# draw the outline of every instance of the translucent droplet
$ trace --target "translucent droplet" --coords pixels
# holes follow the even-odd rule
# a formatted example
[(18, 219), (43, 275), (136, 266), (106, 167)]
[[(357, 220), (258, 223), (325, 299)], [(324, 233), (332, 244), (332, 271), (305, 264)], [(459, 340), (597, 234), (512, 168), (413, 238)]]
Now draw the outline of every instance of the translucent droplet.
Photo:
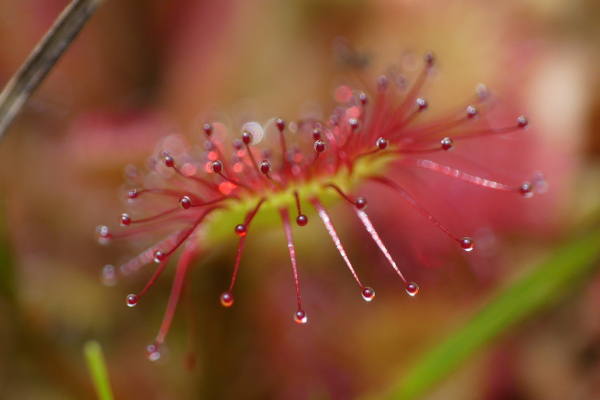
[(382, 137), (381, 137), (376, 141), (376, 145), (380, 150), (384, 150), (388, 148), (389, 144), (389, 140), (386, 139)]
[(112, 235), (111, 235), (107, 226), (98, 226), (96, 229), (96, 235), (97, 239), (100, 244), (105, 245), (109, 243), (112, 238)]
[(243, 224), (238, 224), (235, 228), (235, 233), (240, 237), (242, 237), (246, 235), (247, 231), (246, 226)]
[(159, 263), (165, 260), (166, 258), (166, 254), (163, 252), (159, 250), (157, 250), (154, 254), (154, 262)]
[(124, 213), (120, 215), (119, 219), (119, 223), (122, 227), (126, 227), (130, 225), (131, 223), (131, 219), (129, 215), (125, 213)]
[(534, 188), (535, 193), (545, 193), (548, 189), (548, 183), (544, 174), (538, 171), (537, 171), (533, 174), (533, 178), (532, 180)]
[(519, 188), (520, 193), (526, 198), (529, 198), (533, 196), (533, 185), (529, 182), (524, 182)]
[(138, 302), (138, 297), (134, 294), (129, 294), (126, 298), (126, 302), (127, 306), (132, 307), (136, 306)]
[(442, 149), (447, 151), (451, 150), (454, 146), (454, 142), (453, 141), (450, 137), (447, 137), (441, 140), (441, 145)]
[(365, 301), (370, 302), (375, 297), (375, 293), (373, 289), (370, 287), (364, 287), (361, 294)]
[(518, 116), (517, 123), (518, 127), (522, 129), (528, 129), (530, 124), (529, 120), (524, 116), (520, 116), (519, 118)]
[(414, 297), (419, 291), (419, 288), (417, 284), (413, 282), (411, 282), (406, 285), (406, 290), (409, 295)]
[(307, 317), (306, 313), (302, 310), (297, 310), (294, 315), (294, 319), (297, 323), (302, 324), (306, 323), (307, 321)]
[(365, 198), (359, 197), (356, 201), (356, 205), (357, 209), (362, 210), (366, 208), (367, 204), (367, 202)]
[(233, 303), (234, 299), (231, 293), (229, 292), (224, 292), (220, 297), (220, 301), (223, 307), (230, 307)]
[(179, 204), (182, 209), (189, 209), (192, 205), (191, 199), (187, 196), (180, 197)]
[(473, 239), (472, 239), (469, 237), (465, 237), (460, 240), (460, 244), (462, 249), (468, 252), (472, 251), (474, 247), (474, 244)]
[(158, 345), (154, 344), (152, 344), (146, 347), (146, 354), (147, 358), (151, 361), (156, 361), (160, 359), (161, 355), (159, 351)]
[(105, 265), (102, 270), (101, 275), (101, 283), (108, 287), (111, 287), (115, 285), (117, 280), (116, 276), (116, 272), (114, 266), (110, 265)]
[(296, 220), (297, 224), (300, 226), (306, 226), (308, 222), (308, 218), (304, 215), (299, 215)]

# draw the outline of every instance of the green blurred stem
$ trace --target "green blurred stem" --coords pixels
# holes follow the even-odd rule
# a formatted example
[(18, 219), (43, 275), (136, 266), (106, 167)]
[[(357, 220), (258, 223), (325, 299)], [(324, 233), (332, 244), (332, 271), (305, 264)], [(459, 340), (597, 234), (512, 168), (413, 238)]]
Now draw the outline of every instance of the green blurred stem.
[(73, 0), (62, 12), (49, 30), (33, 50), (25, 62), (11, 79), (0, 94), (0, 140), (23, 106), (75, 38), (96, 9), (104, 0)]
[(100, 344), (96, 341), (88, 341), (84, 347), (84, 352), (93, 383), (99, 400), (113, 400), (113, 396), (108, 377), (106, 365)]
[(549, 259), (494, 297), (481, 312), (476, 315), (461, 328), (427, 353), (403, 377), (399, 377), (400, 384), (394, 388), (382, 399), (399, 399), (406, 400), (419, 398), (440, 382), (472, 355), (508, 329), (524, 319), (545, 308), (560, 301), (564, 297), (582, 284), (597, 267), (600, 254), (600, 228), (595, 230), (557, 249)]

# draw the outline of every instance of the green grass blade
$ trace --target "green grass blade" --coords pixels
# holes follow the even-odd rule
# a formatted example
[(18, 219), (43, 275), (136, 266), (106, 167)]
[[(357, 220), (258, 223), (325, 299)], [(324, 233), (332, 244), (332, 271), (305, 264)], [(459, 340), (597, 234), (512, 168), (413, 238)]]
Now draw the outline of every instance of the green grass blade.
[(96, 392), (98, 396), (99, 400), (113, 400), (113, 396), (108, 377), (107, 369), (100, 344), (96, 341), (88, 341), (84, 347), (84, 352), (88, 366)]
[(567, 293), (583, 281), (597, 267), (600, 254), (600, 230), (596, 230), (557, 249), (547, 261), (543, 262), (531, 272), (495, 296), (482, 311), (477, 314), (465, 325), (429, 352), (401, 379), (401, 383), (382, 398), (408, 400), (418, 398), (439, 383), (469, 357), (513, 325), (547, 306), (557, 302)]

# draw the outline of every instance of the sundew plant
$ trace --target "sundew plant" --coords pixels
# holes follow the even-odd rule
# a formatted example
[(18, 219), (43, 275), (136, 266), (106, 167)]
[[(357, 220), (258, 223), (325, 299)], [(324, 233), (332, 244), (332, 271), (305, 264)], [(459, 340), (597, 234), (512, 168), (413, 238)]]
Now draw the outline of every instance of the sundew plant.
[(210, 251), (211, 244), (225, 237), (223, 232), (234, 232), (239, 238), (237, 253), (231, 257), (231, 284), (223, 290), (220, 301), (224, 307), (234, 306), (235, 286), (247, 236), (262, 233), (251, 224), (259, 214), (274, 214), (280, 221), (288, 249), (297, 302), (293, 318), (299, 324), (307, 323), (309, 311), (302, 307), (300, 270), (303, 262), (296, 255), (293, 236), (294, 229), (310, 229), (309, 219), (322, 222), (355, 281), (365, 302), (375, 299), (375, 290), (360, 279), (345, 249), (325, 204), (336, 196), (362, 224), (396, 273), (409, 296), (418, 295), (419, 285), (403, 275), (367, 214), (368, 198), (353, 196), (354, 191), (365, 182), (374, 182), (390, 190), (390, 195), (408, 203), (414, 210), (442, 231), (464, 251), (471, 252), (477, 245), (467, 232), (457, 232), (439, 220), (402, 187), (397, 178), (407, 169), (418, 168), (488, 190), (528, 197), (533, 196), (534, 186), (531, 182), (497, 182), (430, 160), (434, 153), (451, 151), (465, 141), (489, 135), (503, 135), (527, 129), (530, 123), (526, 117), (515, 115), (513, 125), (491, 129), (486, 118), (493, 98), (483, 84), (478, 85), (474, 96), (443, 115), (423, 121), (422, 115), (428, 111), (428, 100), (422, 96), (422, 89), (434, 70), (436, 61), (432, 53), (425, 53), (417, 73), (407, 74), (399, 67), (354, 87), (343, 85), (334, 90), (338, 104), (326, 120), (316, 118), (288, 119), (280, 115), (263, 123), (248, 122), (237, 132), (218, 121), (204, 121), (205, 142), (191, 146), (175, 136), (164, 139), (159, 152), (150, 158), (146, 173), (130, 166), (126, 172), (131, 185), (126, 195), (132, 209), (118, 217), (119, 228), (99, 225), (96, 232), (99, 243), (151, 234), (157, 236), (157, 243), (118, 268), (107, 266), (104, 270), (104, 279), (111, 280), (118, 274), (130, 274), (148, 264), (157, 263), (156, 271), (147, 284), (136, 294), (126, 295), (126, 304), (131, 308), (143, 302), (143, 298), (167, 266), (176, 258), (176, 271), (164, 318), (155, 341), (146, 348), (149, 359), (156, 360), (161, 357), (160, 348), (166, 338), (192, 262)]

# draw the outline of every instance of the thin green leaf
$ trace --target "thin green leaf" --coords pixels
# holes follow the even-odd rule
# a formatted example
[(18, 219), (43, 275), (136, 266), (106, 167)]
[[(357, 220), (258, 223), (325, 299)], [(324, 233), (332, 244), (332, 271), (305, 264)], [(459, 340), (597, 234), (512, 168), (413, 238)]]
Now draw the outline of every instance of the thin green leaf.
[(418, 398), (439, 383), (470, 356), (511, 327), (531, 315), (557, 302), (578, 285), (582, 283), (597, 266), (597, 261), (600, 254), (600, 230), (596, 230), (559, 248), (549, 259), (494, 297), (483, 310), (476, 315), (463, 327), (429, 352), (401, 379), (401, 383), (390, 392), (384, 399), (397, 399), (408, 400)]
[(84, 352), (92, 380), (99, 400), (113, 400), (113, 396), (108, 377), (108, 373), (100, 344), (96, 341), (88, 341), (84, 347)]

